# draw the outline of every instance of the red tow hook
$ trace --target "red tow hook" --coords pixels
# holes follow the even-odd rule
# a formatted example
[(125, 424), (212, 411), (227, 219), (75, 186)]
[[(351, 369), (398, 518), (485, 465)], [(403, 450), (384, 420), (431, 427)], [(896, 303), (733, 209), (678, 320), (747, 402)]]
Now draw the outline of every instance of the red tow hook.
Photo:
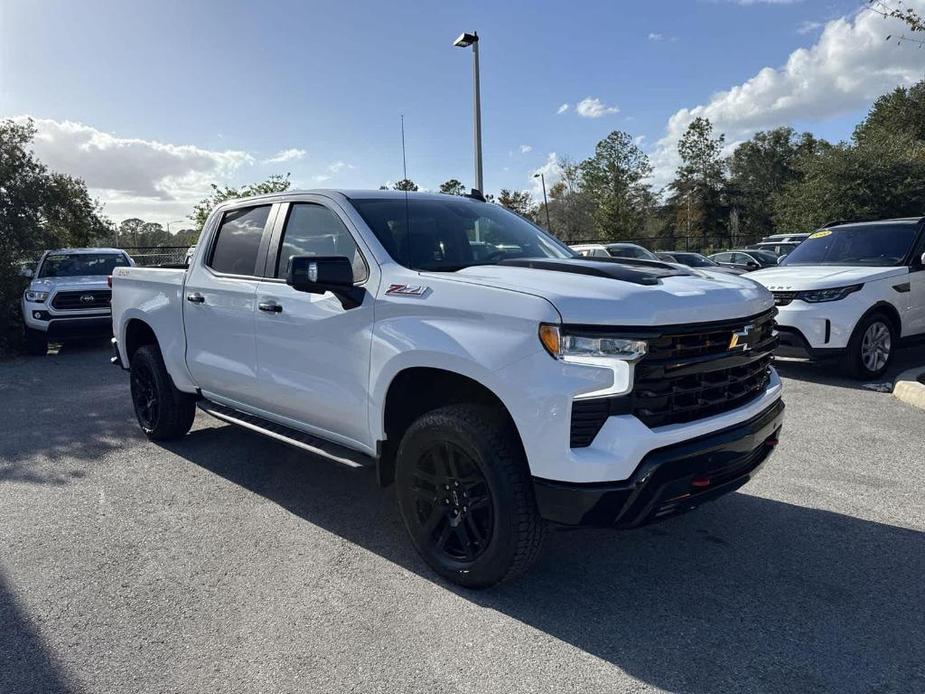
[(779, 443), (779, 439), (775, 437), (771, 437), (771, 438), (766, 439), (765, 444), (770, 447), (774, 447), (778, 445)]
[(113, 278), (111, 274), (107, 277), (107, 281), (109, 288), (112, 288), (112, 282)]
[(705, 476), (699, 476), (693, 478), (691, 482), (691, 486), (699, 488), (704, 488), (710, 486), (711, 482), (710, 478)]

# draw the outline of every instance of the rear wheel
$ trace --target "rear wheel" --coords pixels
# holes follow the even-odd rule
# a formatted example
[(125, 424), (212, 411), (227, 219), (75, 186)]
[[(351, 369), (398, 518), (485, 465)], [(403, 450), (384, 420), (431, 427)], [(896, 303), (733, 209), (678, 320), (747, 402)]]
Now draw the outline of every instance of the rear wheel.
[(43, 356), (47, 354), (48, 344), (46, 333), (25, 326), (24, 331), (25, 347), (27, 354), (35, 356)]
[(849, 343), (848, 352), (848, 369), (855, 378), (866, 380), (879, 377), (886, 371), (892, 360), (896, 348), (897, 336), (892, 322), (883, 313), (874, 313), (862, 319), (856, 328)]
[(130, 378), (131, 393), (136, 417), (141, 427), (149, 439), (161, 441), (179, 438), (185, 435), (191, 427), (195, 414), (195, 396), (179, 391), (174, 385), (167, 371), (158, 348), (153, 345), (146, 345), (139, 348), (131, 357)]
[(413, 424), (402, 439), (397, 455), (396, 484), (399, 505), (406, 528), (416, 549), (431, 568), (447, 579), (464, 586), (475, 588), (486, 587), (514, 577), (524, 572), (538, 557), (545, 528), (537, 510), (532, 490), (532, 480), (510, 424), (490, 408), (472, 405), (454, 405), (426, 413)]

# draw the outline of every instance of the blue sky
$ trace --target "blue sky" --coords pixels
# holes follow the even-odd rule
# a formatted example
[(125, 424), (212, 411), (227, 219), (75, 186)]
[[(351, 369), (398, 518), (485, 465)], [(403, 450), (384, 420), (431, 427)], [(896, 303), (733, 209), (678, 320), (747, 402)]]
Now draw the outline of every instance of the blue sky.
[(675, 137), (693, 115), (710, 115), (732, 143), (759, 128), (792, 123), (834, 140), (846, 137), (876, 94), (925, 76), (925, 50), (883, 42), (887, 23), (858, 11), (863, 2), (678, 0), (659, 2), (215, 2), (45, 1), (7, 0), (0, 10), (0, 116), (32, 116), (40, 126), (36, 152), (55, 167), (84, 177), (115, 219), (136, 215), (160, 221), (181, 218), (210, 181), (241, 183), (288, 170), (299, 187), (374, 187), (401, 177), (399, 115), (405, 113), (409, 176), (428, 189), (451, 177), (472, 183), (471, 54), (450, 45), (459, 32), (476, 29), (481, 37), (483, 120), (486, 189), (533, 187), (532, 173), (541, 169), (556, 177), (550, 154), (582, 159), (613, 128), (637, 135), (655, 164), (657, 185), (671, 175)]

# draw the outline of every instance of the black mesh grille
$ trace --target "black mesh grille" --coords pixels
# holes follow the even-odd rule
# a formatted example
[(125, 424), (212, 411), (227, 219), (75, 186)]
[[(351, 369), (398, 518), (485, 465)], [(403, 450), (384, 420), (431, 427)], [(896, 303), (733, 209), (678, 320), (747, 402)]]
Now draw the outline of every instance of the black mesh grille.
[(66, 291), (57, 293), (52, 302), (52, 306), (57, 309), (70, 310), (110, 308), (111, 290), (88, 290), (86, 291)]
[[(572, 448), (589, 446), (608, 417), (616, 414), (631, 413), (650, 427), (689, 422), (735, 409), (758, 397), (769, 385), (772, 353), (778, 342), (773, 319), (776, 309), (752, 318), (672, 328), (645, 337), (648, 343), (648, 354), (635, 365), (633, 392), (625, 396), (573, 401), (570, 439)], [(605, 329), (596, 329), (601, 335)]]

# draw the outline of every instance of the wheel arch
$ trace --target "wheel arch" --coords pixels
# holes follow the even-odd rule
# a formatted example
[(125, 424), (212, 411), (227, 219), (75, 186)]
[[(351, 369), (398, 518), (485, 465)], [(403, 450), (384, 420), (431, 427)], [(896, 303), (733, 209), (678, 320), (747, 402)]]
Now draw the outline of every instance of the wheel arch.
[(124, 337), (125, 343), (125, 351), (127, 359), (126, 366), (130, 365), (133, 354), (141, 347), (152, 344), (160, 350), (160, 344), (155, 333), (153, 328), (145, 321), (139, 318), (130, 318), (125, 325)]
[(510, 411), (499, 396), (488, 386), (479, 380), (463, 373), (440, 367), (428, 366), (411, 366), (398, 371), (391, 379), (385, 394), (381, 415), (381, 427), (382, 437), (379, 441), (378, 476), (380, 485), (386, 486), (394, 480), (395, 455), (403, 435), (414, 421), (425, 413), (446, 405), (465, 403), (483, 404), (495, 408), (498, 413), (510, 426), (516, 445), (521, 453), (525, 455), (522, 438)]
[(901, 338), (903, 330), (901, 315), (898, 309), (892, 304), (886, 301), (882, 300), (876, 303), (861, 315), (853, 327), (850, 339), (854, 340), (857, 336), (856, 332), (858, 328), (866, 319), (875, 314), (879, 313), (885, 315), (890, 321), (896, 333), (897, 338)]

